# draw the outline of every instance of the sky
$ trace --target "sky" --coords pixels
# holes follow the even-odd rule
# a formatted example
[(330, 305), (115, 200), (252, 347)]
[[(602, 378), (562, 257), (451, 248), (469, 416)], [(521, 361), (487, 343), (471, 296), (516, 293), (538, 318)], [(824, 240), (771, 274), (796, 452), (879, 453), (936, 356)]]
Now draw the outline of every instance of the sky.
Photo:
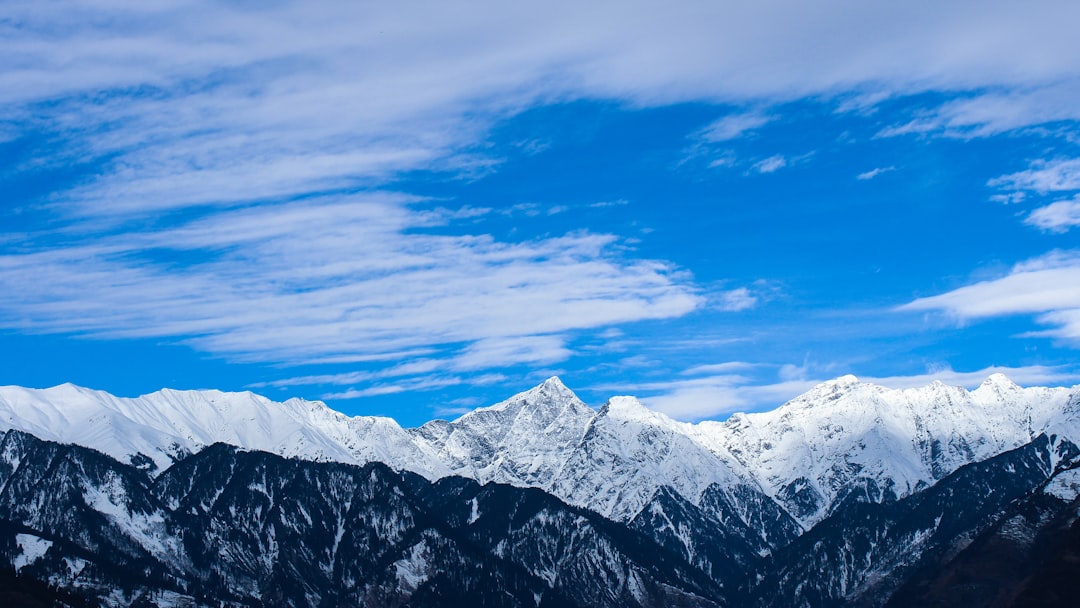
[(645, 2), (263, 2), (6, 0), (0, 20), (0, 383), (43, 388), (66, 382), (132, 397), (162, 388), (250, 390), (274, 399), (315, 398), (348, 415), (386, 415), (410, 427), (500, 401), (555, 374), (592, 406), (626, 393), (679, 420), (724, 419), (732, 412), (771, 409), (824, 380), (847, 374), (898, 389), (940, 381), (972, 388), (999, 371), (1023, 386), (1080, 383), (1080, 143), (1080, 2), (790, 0)]

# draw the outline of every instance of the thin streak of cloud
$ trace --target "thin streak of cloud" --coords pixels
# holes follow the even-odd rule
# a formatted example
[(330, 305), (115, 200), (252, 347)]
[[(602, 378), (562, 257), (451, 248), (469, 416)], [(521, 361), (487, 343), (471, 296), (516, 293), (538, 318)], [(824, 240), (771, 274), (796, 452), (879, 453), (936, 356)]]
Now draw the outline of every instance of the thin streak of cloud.
[[(553, 347), (559, 333), (641, 320), (677, 317), (698, 308), (702, 302), (686, 276), (660, 261), (621, 259), (613, 236), (582, 233), (520, 243), (500, 242), (487, 235), (413, 233), (413, 226), (432, 227), (433, 216), (412, 210), (393, 196), (312, 201), (211, 214), (178, 227), (134, 235), (102, 236), (97, 244), (0, 256), (0, 326), (27, 331), (74, 333), (106, 337), (166, 337), (185, 341), (203, 351), (238, 359), (290, 363), (447, 347), (471, 342), (461, 361), (492, 362), (499, 352), (507, 362), (551, 362), (570, 355), (566, 349)], [(177, 267), (169, 259), (198, 254), (197, 261)], [(515, 347), (480, 346), (515, 342)]]
[[(694, 370), (707, 374), (695, 378), (637, 384), (626, 387), (628, 391), (647, 394), (642, 399), (646, 405), (676, 419), (690, 422), (721, 419), (737, 411), (761, 411), (772, 410), (831, 378), (783, 377), (773, 380), (760, 376), (734, 372), (745, 372), (772, 366), (752, 365), (740, 362), (713, 367), (720, 373), (708, 374), (709, 366), (702, 366)], [(1063, 365), (1056, 366), (1032, 365), (1028, 366), (990, 366), (970, 372), (959, 372), (946, 365), (920, 374), (880, 377), (860, 376), (859, 381), (895, 389), (919, 388), (936, 381), (973, 390), (992, 374), (1001, 373), (1023, 386), (1053, 386), (1080, 381), (1080, 369)], [(695, 375), (690, 369), (683, 375)]]
[(982, 281), (941, 294), (917, 299), (897, 308), (896, 311), (941, 311), (961, 320), (976, 319), (1019, 314), (1035, 314), (1038, 322), (1057, 327), (1039, 334), (1070, 340), (1080, 340), (1080, 274), (1080, 253), (1058, 251), (1016, 265), (1005, 277)]
[(987, 185), (1012, 190), (1025, 190), (1032, 191), (1042, 194), (1049, 192), (1080, 190), (1080, 159), (1058, 159), (1050, 161), (1042, 160), (1036, 162), (1027, 170), (1005, 175), (990, 181)]
[(755, 308), (759, 302), (759, 298), (751, 292), (748, 288), (743, 287), (721, 293), (719, 297), (716, 307), (721, 310), (731, 312), (737, 312)]
[(874, 377), (860, 377), (861, 381), (880, 385), (889, 388), (898, 389), (919, 388), (936, 381), (952, 386), (959, 386), (969, 389), (975, 389), (992, 374), (1003, 374), (1021, 386), (1055, 386), (1080, 381), (1080, 371), (1073, 367), (1061, 365), (1056, 366), (1033, 365), (1016, 367), (1010, 366), (989, 366), (979, 370), (967, 372), (958, 372), (947, 366), (926, 373), (902, 376)]
[(321, 399), (330, 400), (345, 400), (410, 392), (427, 391), (454, 386), (469, 385), (473, 386), (498, 383), (505, 381), (507, 377), (497, 374), (486, 374), (467, 378), (455, 376), (432, 375), (404, 380), (398, 382), (377, 384), (362, 388), (324, 394)]
[(862, 181), (870, 180), (884, 173), (892, 171), (896, 169), (893, 165), (888, 167), (880, 167), (861, 173), (856, 176), (856, 179)]
[(1026, 224), (1036, 227), (1044, 231), (1058, 233), (1064, 233), (1075, 227), (1080, 225), (1080, 196), (1071, 200), (1059, 201), (1032, 211), (1025, 220)]
[(766, 174), (772, 173), (787, 166), (789, 161), (783, 155), (777, 154), (764, 159), (752, 165), (751, 169), (757, 173)]
[(772, 121), (773, 117), (760, 112), (748, 112), (748, 113), (729, 115), (715, 121), (700, 130), (698, 137), (708, 143), (725, 142), (739, 138), (750, 132), (760, 128)]
[(989, 137), (1003, 133), (1019, 131), (1040, 125), (1080, 120), (1080, 111), (1074, 101), (1080, 91), (1080, 78), (1073, 74), (1068, 77), (1022, 87), (981, 91), (951, 99), (927, 110), (907, 123), (889, 126), (879, 132), (877, 137), (894, 137), (908, 135), (939, 135), (957, 138)]
[[(1075, 32), (1062, 26), (1077, 9), (1065, 4), (1021, 11), (1000, 5), (973, 12), (952, 6), (899, 5), (854, 11), (844, 2), (776, 7), (675, 7), (661, 14), (635, 6), (618, 6), (625, 19), (605, 18), (613, 7), (570, 5), (557, 10), (493, 3), (462, 14), (435, 2), (406, 9), (393, 5), (359, 8), (343, 5), (311, 7), (285, 1), (255, 13), (235, 5), (195, 1), (136, 5), (14, 2), (6, 6), (10, 18), (0, 50), (9, 62), (0, 77), (0, 106), (24, 127), (62, 135), (65, 145), (55, 157), (108, 159), (96, 178), (59, 198), (64, 210), (85, 215), (134, 213), (198, 205), (224, 205), (381, 184), (398, 172), (416, 169), (475, 170), (499, 161), (463, 152), (501, 119), (531, 105), (557, 99), (619, 99), (642, 105), (708, 100), (781, 100), (869, 88), (881, 94), (939, 89), (954, 91), (991, 87), (1000, 97), (1024, 99), (1019, 111), (1029, 122), (1064, 118), (1054, 107), (1074, 107), (1068, 83), (1077, 83)], [(756, 111), (720, 119), (709, 132), (714, 140), (735, 137), (768, 121), (767, 113)], [(745, 58), (777, 56), (787, 60), (756, 67)], [(974, 125), (989, 111), (954, 111)], [(771, 23), (765, 30), (744, 26), (748, 23)], [(760, 167), (778, 169), (776, 160)]]

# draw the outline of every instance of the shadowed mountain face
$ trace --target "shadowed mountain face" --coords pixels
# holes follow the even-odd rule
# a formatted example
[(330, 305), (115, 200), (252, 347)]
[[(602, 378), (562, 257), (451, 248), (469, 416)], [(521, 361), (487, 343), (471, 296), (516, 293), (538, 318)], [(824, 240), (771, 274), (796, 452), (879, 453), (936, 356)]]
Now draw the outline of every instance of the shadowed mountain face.
[(331, 606), (459, 605), (496, 606), (712, 606), (724, 593), (712, 580), (673, 554), (655, 551), (651, 539), (590, 512), (568, 506), (545, 492), (448, 478), (436, 483), (374, 463), (363, 466), (307, 462), (215, 445), (179, 463), (155, 479), (92, 450), (46, 442), (13, 430), (4, 437), (0, 465), (0, 516), (4, 521), (0, 552), (25, 577), (48, 581), (104, 604), (204, 605)]
[[(0, 583), (19, 596), (70, 605), (241, 606), (826, 606), (943, 605), (960, 600), (966, 605), (1007, 606), (1066, 591), (1073, 572), (1075, 504), (1044, 491), (1048, 481), (1068, 476), (1078, 449), (1073, 444), (1041, 436), (1026, 446), (963, 468), (926, 490), (890, 503), (846, 502), (814, 528), (770, 553), (750, 544), (668, 488), (660, 490), (628, 525), (567, 505), (547, 492), (450, 477), (434, 482), (375, 463), (363, 466), (308, 462), (216, 444), (182, 461), (155, 478), (92, 450), (45, 441), (11, 430), (0, 444), (0, 555), (18, 575)], [(959, 582), (974, 572), (995, 573), (1021, 557), (1030, 566), (990, 590)]]

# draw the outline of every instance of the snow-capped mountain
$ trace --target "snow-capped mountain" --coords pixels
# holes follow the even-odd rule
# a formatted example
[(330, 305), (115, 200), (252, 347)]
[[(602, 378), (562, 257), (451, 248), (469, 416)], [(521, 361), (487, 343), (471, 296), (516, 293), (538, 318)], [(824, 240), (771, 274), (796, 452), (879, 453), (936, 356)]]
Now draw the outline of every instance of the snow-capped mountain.
[(386, 418), (346, 417), (315, 401), (276, 403), (249, 393), (166, 390), (130, 400), (68, 385), (42, 390), (0, 387), (0, 566), (0, 598), (10, 586), (41, 582), (34, 593), (64, 605), (140, 603), (163, 606), (391, 605), (592, 606), (599, 605), (916, 606), (962, 596), (964, 605), (1012, 605), (981, 602), (964, 577), (971, 568), (1009, 568), (1003, 559), (1029, 559), (1023, 574), (977, 583), (1003, 597), (1046, 597), (1060, 577), (1048, 561), (1080, 549), (1080, 392), (1075, 388), (1020, 388), (1002, 376), (993, 376), (973, 392), (936, 383), (920, 389), (891, 390), (845, 377), (825, 383), (771, 412), (733, 415), (727, 422), (680, 423), (648, 409), (632, 397), (615, 397), (594, 411), (555, 378), (493, 406), (410, 430)]
[[(559, 475), (566, 462), (566, 455), (576, 447), (596, 412), (585, 404), (557, 378), (551, 378), (540, 385), (493, 406), (476, 409), (452, 422), (434, 421), (409, 431), (416, 444), (435, 455), (451, 474), (467, 477), (484, 483), (492, 481), (518, 486), (549, 487)], [(416, 471), (403, 463), (398, 465)]]
[(804, 528), (814, 525), (849, 495), (871, 502), (901, 499), (963, 466), (1023, 445), (1044, 432), (1080, 440), (1080, 399), (1076, 388), (1023, 388), (996, 374), (973, 391), (937, 383), (918, 389), (894, 390), (844, 377), (822, 384), (771, 412), (732, 415), (726, 422), (681, 423), (649, 410), (632, 397), (614, 397), (597, 411), (584, 404), (556, 377), (501, 403), (471, 412), (451, 422), (435, 421), (408, 431), (389, 418), (344, 416), (320, 402), (291, 399), (281, 404), (251, 393), (164, 390), (137, 398), (122, 398), (68, 384), (41, 390), (0, 386), (0, 427), (22, 430), (50, 440), (92, 447), (125, 462), (142, 463), (162, 471), (175, 460), (216, 442), (310, 460), (362, 464), (375, 461), (434, 480), (448, 475), (543, 489), (567, 501), (621, 521), (632, 520), (663, 486), (672, 489), (692, 504), (729, 512), (754, 529), (760, 508), (736, 507), (774, 500)]
[(653, 549), (640, 535), (588, 511), (571, 507), (540, 490), (477, 484), (455, 476), (432, 483), (416, 475), (395, 472), (379, 462), (358, 466), (287, 459), (262, 452), (243, 452), (220, 443), (202, 450), (155, 477), (86, 448), (47, 442), (16, 430), (0, 438), (0, 559), (24, 577), (33, 577), (80, 598), (78, 605), (200, 607), (418, 606), (595, 607), (605, 608), (677, 606), (715, 608), (725, 593), (688, 563)]
[(415, 442), (393, 419), (377, 417), (348, 417), (319, 402), (294, 399), (279, 403), (249, 392), (230, 393), (213, 390), (185, 391), (166, 389), (136, 398), (122, 398), (100, 391), (65, 384), (47, 389), (30, 389), (12, 386), (0, 387), (0, 429), (17, 429), (45, 439), (93, 448), (124, 462), (132, 462), (161, 471), (179, 459), (216, 442), (310, 460), (360, 464), (379, 460), (432, 478), (449, 474), (438, 455), (423, 452), (423, 445)]
[(824, 383), (773, 411), (751, 414), (735, 414), (725, 423), (705, 422), (694, 427), (694, 434), (703, 444), (727, 451), (750, 472), (768, 495), (774, 498), (807, 527), (814, 525), (850, 494), (871, 502), (900, 499), (932, 484), (961, 467), (1024, 445), (1043, 433), (1060, 434), (1080, 444), (1080, 392), (1075, 388), (1021, 388), (1001, 374), (992, 375), (974, 392), (936, 382), (924, 388), (895, 390), (860, 382), (851, 375)]

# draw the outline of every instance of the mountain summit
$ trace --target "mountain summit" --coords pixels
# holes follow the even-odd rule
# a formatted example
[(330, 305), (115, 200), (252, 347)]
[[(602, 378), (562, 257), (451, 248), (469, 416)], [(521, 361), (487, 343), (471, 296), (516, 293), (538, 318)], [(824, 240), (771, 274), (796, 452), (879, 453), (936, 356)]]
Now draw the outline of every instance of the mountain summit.
[[(448, 605), (483, 596), (489, 605), (536, 606), (881, 605), (895, 594), (900, 606), (919, 605), (952, 582), (933, 579), (938, 563), (968, 571), (989, 559), (963, 548), (1009, 545), (1010, 561), (1035, 564), (1067, 551), (1080, 473), (1080, 392), (1075, 388), (1022, 388), (996, 375), (973, 391), (937, 383), (916, 389), (891, 390), (846, 376), (820, 385), (774, 410), (689, 425), (652, 411), (633, 397), (617, 396), (593, 411), (556, 377), (493, 406), (407, 430), (388, 418), (343, 416), (321, 403), (293, 399), (280, 404), (250, 393), (166, 390), (131, 399), (67, 385), (41, 390), (0, 386), (0, 553), (22, 577), (33, 575), (60, 588), (143, 589), (131, 595), (107, 595), (106, 606), (128, 605), (138, 596), (160, 605), (301, 605), (344, 597), (369, 605)], [(980, 583), (1020, 594), (1037, 565), (1008, 580)]]
[(937, 383), (917, 389), (888, 389), (847, 375), (819, 385), (772, 411), (731, 416), (726, 422), (681, 423), (652, 411), (632, 397), (614, 397), (597, 411), (585, 405), (557, 376), (493, 406), (479, 408), (452, 421), (436, 420), (414, 429), (402, 429), (392, 418), (347, 417), (319, 402), (291, 399), (281, 404), (251, 393), (165, 390), (135, 398), (122, 398), (68, 384), (42, 390), (0, 386), (0, 422), (7, 428), (21, 430), (45, 439), (91, 447), (125, 462), (136, 462), (157, 471), (215, 442), (302, 459), (360, 464), (376, 461), (435, 480), (450, 475), (548, 490), (568, 502), (626, 522), (634, 517), (660, 487), (670, 487), (691, 504), (700, 505), (710, 487), (739, 487), (777, 502), (804, 527), (812, 526), (853, 493), (874, 501), (898, 499), (929, 485), (962, 466), (1026, 444), (1041, 433), (1080, 438), (1080, 417), (1075, 388), (1021, 388), (997, 373), (973, 391)]

